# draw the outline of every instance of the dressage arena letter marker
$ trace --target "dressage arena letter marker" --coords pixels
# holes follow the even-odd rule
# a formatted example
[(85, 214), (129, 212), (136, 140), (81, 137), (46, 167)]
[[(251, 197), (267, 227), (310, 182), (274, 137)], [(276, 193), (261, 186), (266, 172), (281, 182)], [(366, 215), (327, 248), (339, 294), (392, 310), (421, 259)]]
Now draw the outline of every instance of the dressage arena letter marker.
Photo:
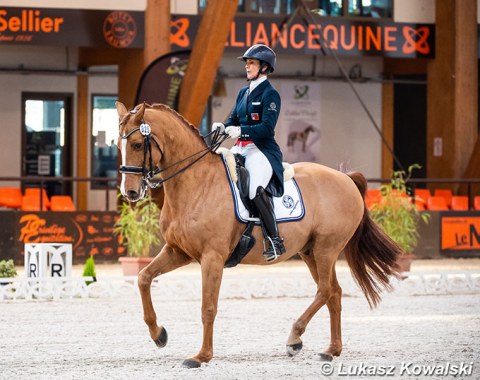
[(71, 277), (72, 261), (72, 244), (62, 244), (46, 243), (44, 244), (25, 244), (25, 272), (27, 277)]

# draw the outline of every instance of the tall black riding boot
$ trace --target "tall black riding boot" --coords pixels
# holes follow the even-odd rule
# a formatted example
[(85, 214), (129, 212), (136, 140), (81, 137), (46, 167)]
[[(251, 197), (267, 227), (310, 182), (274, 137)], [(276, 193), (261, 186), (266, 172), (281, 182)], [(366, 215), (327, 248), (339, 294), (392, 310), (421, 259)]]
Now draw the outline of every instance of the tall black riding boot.
[(283, 242), (283, 240), (279, 235), (278, 229), (273, 208), (273, 200), (268, 195), (262, 187), (258, 187), (257, 190), (256, 197), (252, 200), (259, 213), (265, 230), (268, 235), (268, 242), (269, 240), (268, 248), (263, 252), (266, 261), (272, 261), (282, 254), (286, 251)]

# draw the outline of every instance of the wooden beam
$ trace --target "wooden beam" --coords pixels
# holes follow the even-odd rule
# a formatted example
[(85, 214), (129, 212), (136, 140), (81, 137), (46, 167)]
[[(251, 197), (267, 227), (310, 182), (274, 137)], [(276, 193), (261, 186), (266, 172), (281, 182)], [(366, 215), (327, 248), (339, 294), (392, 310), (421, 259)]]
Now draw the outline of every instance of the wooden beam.
[(123, 59), (118, 64), (118, 99), (128, 108), (133, 108), (138, 85), (140, 79), (144, 69), (143, 62), (144, 55), (142, 50), (134, 50), (132, 49), (127, 52), (124, 52)]
[(209, 0), (204, 15), (203, 15), (193, 47), (186, 74), (181, 86), (179, 101), (179, 112), (195, 126), (199, 125), (213, 87), (217, 71), (237, 8), (238, 0)]
[[(90, 143), (88, 123), (88, 105), (89, 101), (88, 96), (88, 75), (81, 74), (77, 76), (77, 124), (76, 147), (76, 177), (89, 177), (88, 161), (89, 163), (88, 155), (89, 149), (87, 149)], [(77, 207), (79, 211), (85, 211), (88, 207), (88, 201), (87, 197), (90, 184), (89, 182), (76, 182), (76, 187)]]
[(171, 23), (170, 0), (148, 0), (145, 15), (145, 33), (144, 64), (145, 68), (158, 57), (170, 52), (170, 31)]

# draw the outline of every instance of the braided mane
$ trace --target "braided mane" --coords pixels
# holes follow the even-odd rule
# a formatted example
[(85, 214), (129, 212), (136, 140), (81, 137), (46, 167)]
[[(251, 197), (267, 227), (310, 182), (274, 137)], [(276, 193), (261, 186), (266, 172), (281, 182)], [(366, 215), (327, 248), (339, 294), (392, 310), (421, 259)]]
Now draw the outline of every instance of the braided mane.
[(206, 145), (206, 144), (198, 129), (196, 128), (187, 120), (180, 114), (176, 111), (168, 106), (164, 104), (159, 103), (155, 103), (151, 105), (150, 104), (146, 104), (147, 108), (155, 109), (159, 109), (165, 111), (166, 111), (172, 115), (177, 117), (184, 125), (188, 127), (204, 146)]

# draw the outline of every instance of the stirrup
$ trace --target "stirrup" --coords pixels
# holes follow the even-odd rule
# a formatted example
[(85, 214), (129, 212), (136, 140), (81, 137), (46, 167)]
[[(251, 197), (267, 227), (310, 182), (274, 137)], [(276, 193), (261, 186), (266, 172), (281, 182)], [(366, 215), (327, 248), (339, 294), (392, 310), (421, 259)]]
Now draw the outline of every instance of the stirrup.
[[(263, 241), (264, 249), (264, 253), (263, 251), (264, 258), (267, 262), (271, 262), (274, 261), (285, 252), (285, 248), (281, 239), (279, 237), (278, 246), (276, 245), (270, 236), (267, 236)], [(270, 246), (267, 250), (266, 244), (266, 241), (268, 241)]]

